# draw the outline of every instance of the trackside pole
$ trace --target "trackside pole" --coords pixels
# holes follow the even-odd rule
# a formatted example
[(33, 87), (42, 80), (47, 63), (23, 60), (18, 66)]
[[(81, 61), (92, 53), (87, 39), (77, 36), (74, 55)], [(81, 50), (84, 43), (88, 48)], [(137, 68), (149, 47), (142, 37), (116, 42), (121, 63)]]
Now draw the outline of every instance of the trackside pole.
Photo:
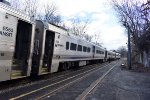
[(130, 32), (128, 27), (128, 68), (131, 69), (132, 68), (131, 65), (131, 50), (130, 37)]

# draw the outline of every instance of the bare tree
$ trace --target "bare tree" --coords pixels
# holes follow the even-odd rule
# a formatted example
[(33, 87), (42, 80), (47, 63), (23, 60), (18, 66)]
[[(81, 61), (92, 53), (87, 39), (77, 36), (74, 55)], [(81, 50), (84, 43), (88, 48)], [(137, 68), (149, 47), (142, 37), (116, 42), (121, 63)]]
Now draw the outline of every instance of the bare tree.
[[(58, 13), (58, 9), (57, 9), (56, 5), (52, 4), (54, 3), (49, 4), (51, 3), (46, 3), (46, 5), (44, 6), (39, 6), (39, 0), (11, 0), (11, 2), (12, 6), (18, 9), (23, 11), (31, 17), (34, 18), (41, 20), (43, 20), (51, 24), (59, 25), (61, 22), (61, 17)], [(43, 12), (38, 11), (40, 10), (43, 10)]]
[(93, 36), (95, 40), (96, 43), (99, 43), (100, 35), (100, 33), (95, 33), (97, 34), (93, 34), (95, 35)]
[(37, 17), (38, 4), (38, 0), (24, 0), (24, 9), (23, 9), (25, 12), (26, 13), (31, 17), (35, 18), (36, 17)]
[(56, 5), (52, 4), (47, 4), (44, 8), (45, 11), (44, 18), (45, 21), (51, 24), (59, 25), (61, 22), (61, 17), (62, 16), (58, 15), (57, 11), (58, 12)]
[(82, 36), (84, 39), (90, 42), (91, 42), (93, 37), (91, 35), (84, 33)]
[[(139, 1), (127, 0), (112, 0), (113, 2), (114, 9), (116, 10), (121, 23), (122, 23), (122, 24), (127, 30), (128, 28), (131, 36), (130, 37), (132, 41), (131, 46), (132, 44), (132, 59), (133, 59), (138, 56), (141, 51), (139, 39), (142, 34), (142, 33), (146, 33), (146, 30), (149, 29), (149, 19), (150, 17), (148, 17), (149, 13), (147, 13), (147, 10), (145, 11), (144, 12), (145, 6), (143, 6), (144, 4), (144, 0), (143, 2)], [(146, 1), (149, 2), (149, 0)]]
[(127, 57), (127, 49), (123, 46), (122, 46), (118, 48), (117, 51), (118, 52), (121, 54), (121, 57)]
[(19, 0), (10, 0), (10, 2), (11, 6), (17, 9), (21, 9), (21, 6), (20, 8), (21, 4), (21, 1)]
[(95, 39), (93, 40), (94, 42), (94, 43), (100, 46), (104, 45), (103, 44), (100, 38), (101, 36), (100, 37), (100, 32), (95, 33), (92, 37), (92, 39)]
[(72, 28), (71, 26), (70, 31), (74, 34), (82, 37), (82, 35), (83, 37), (86, 31), (87, 25), (88, 27), (89, 20), (90, 19), (88, 19), (84, 21), (77, 17), (78, 18), (75, 18), (71, 19), (72, 24)]
[[(140, 34), (144, 32), (142, 31), (145, 31), (149, 26), (148, 22), (149, 24), (149, 14), (146, 9), (146, 11), (143, 11), (143, 9), (144, 5), (142, 8), (143, 2), (128, 0), (121, 0), (119, 3), (117, 0), (113, 0), (113, 5), (118, 14), (120, 21), (125, 28), (129, 29), (130, 33), (131, 33), (131, 37), (133, 41), (133, 42), (138, 48), (138, 44), (137, 43), (139, 35), (142, 35)], [(148, 1), (149, 3), (149, 0)]]
[(11, 6), (24, 12), (29, 15), (29, 16), (34, 18), (37, 17), (38, 13), (37, 15), (38, 5), (38, 0), (10, 0)]
[(77, 17), (78, 18), (75, 18), (71, 19), (72, 24), (70, 25), (72, 25), (69, 29), (70, 32), (75, 35), (85, 39), (85, 40), (90, 41), (92, 40), (92, 36), (90, 36), (90, 35), (86, 33), (88, 24), (89, 24), (90, 20), (89, 19), (85, 19), (84, 21)]
[(138, 21), (139, 17), (139, 14), (138, 16), (136, 8), (135, 6), (137, 5), (133, 4), (133, 2), (129, 0), (127, 1), (128, 0), (123, 0), (122, 3), (119, 4), (118, 2), (114, 0), (113, 3), (114, 1), (114, 7), (118, 14), (120, 18), (120, 21), (125, 28), (129, 29), (131, 34), (134, 41), (134, 43), (138, 43), (134, 40), (137, 40), (137, 28), (138, 28), (137, 26), (139, 22), (138, 23), (139, 19)]

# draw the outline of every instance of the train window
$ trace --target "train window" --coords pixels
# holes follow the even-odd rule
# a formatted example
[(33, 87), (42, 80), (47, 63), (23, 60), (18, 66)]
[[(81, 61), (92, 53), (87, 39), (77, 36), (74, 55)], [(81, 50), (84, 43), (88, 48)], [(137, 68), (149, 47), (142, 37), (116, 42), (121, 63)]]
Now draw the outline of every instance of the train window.
[(104, 54), (104, 52), (102, 51), (100, 51), (100, 54)]
[(76, 49), (77, 45), (73, 43), (71, 43), (70, 50), (72, 50), (76, 51)]
[(69, 50), (69, 42), (66, 42), (66, 50)]
[(87, 47), (83, 46), (83, 52), (86, 52), (87, 51)]
[(96, 51), (97, 55), (99, 52), (97, 49)]
[(81, 51), (82, 51), (82, 46), (80, 45), (78, 45), (78, 49), (76, 50)]
[(104, 52), (99, 50), (96, 50), (96, 53), (99, 54), (104, 54)]
[(88, 46), (87, 52), (90, 52), (90, 48)]

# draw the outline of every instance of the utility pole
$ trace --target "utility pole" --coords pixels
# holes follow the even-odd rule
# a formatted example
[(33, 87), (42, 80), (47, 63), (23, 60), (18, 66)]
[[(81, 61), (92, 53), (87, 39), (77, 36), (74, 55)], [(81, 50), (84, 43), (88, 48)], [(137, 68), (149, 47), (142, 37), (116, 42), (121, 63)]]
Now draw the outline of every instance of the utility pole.
[(128, 65), (129, 71), (132, 67), (131, 66), (131, 50), (130, 37), (130, 31), (128, 26)]

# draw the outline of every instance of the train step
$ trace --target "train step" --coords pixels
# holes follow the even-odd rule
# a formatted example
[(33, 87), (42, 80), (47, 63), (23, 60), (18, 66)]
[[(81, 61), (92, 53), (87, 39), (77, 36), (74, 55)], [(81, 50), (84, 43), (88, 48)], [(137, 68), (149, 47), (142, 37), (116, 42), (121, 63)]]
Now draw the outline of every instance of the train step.
[(13, 59), (12, 64), (12, 70), (20, 70), (22, 68), (19, 67), (21, 64), (19, 60), (17, 60)]
[(20, 70), (21, 69), (17, 64), (13, 64), (12, 66), (12, 70)]
[(48, 68), (42, 68), (42, 72), (48, 72)]
[(14, 77), (22, 76), (22, 71), (20, 70), (13, 70), (11, 76)]

